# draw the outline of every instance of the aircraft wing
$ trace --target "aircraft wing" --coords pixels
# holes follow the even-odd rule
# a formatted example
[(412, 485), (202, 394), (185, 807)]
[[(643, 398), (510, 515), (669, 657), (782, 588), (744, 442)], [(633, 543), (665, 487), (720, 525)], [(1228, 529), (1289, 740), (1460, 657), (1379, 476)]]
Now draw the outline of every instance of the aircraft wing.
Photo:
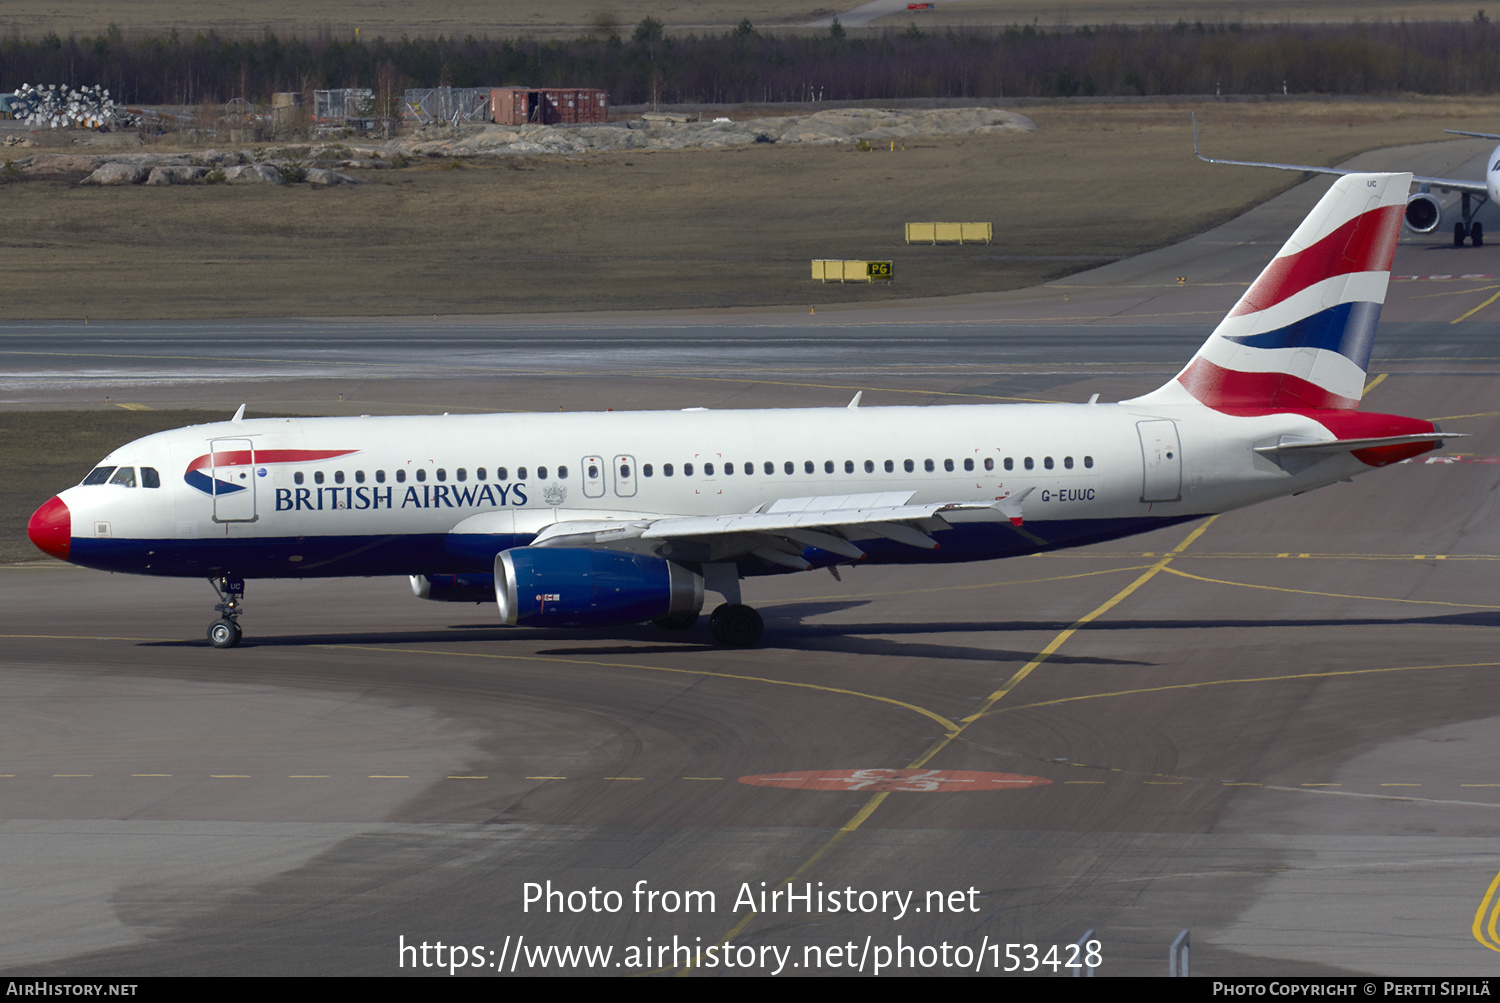
[[(1367, 173), (1363, 171), (1328, 167), (1267, 162), (1241, 161), (1207, 157), (1200, 152), (1196, 126), (1196, 120), (1194, 115), (1194, 151), (1197, 158), (1207, 163), (1237, 166), (1248, 166), (1340, 176)], [(1481, 195), (1487, 195), (1487, 185), (1482, 181), (1453, 179), (1413, 175), (1412, 183), (1421, 186), (1425, 189), (1436, 188), (1441, 190)], [(1459, 133), (1484, 138), (1500, 138), (1477, 133)]]
[(704, 560), (723, 561), (750, 554), (798, 570), (811, 566), (799, 555), (809, 546), (858, 561), (866, 555), (850, 540), (880, 537), (918, 548), (935, 549), (939, 544), (928, 534), (949, 527), (944, 513), (989, 511), (1018, 525), (1022, 525), (1022, 504), (1030, 490), (993, 501), (951, 501), (911, 504), (912, 491), (779, 499), (749, 512), (710, 516), (668, 516), (602, 524), (563, 521), (548, 527), (533, 541), (533, 546), (596, 545), (629, 547), (634, 540), (661, 541), (701, 550)]

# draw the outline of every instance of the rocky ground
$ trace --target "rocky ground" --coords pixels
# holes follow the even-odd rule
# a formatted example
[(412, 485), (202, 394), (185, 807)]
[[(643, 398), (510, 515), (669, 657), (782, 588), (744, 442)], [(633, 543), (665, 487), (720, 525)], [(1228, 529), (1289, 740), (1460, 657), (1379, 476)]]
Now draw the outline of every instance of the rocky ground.
[(928, 109), (839, 108), (802, 115), (731, 120), (727, 117), (696, 121), (682, 115), (647, 113), (635, 121), (590, 126), (492, 125), (453, 128), (428, 126), (409, 138), (393, 141), (388, 148), (415, 155), (533, 154), (540, 153), (563, 154), (621, 150), (709, 149), (758, 143), (881, 143), (923, 136), (981, 135), (1036, 130), (1036, 124), (1022, 114), (993, 108)]
[(320, 186), (364, 182), (351, 172), (402, 167), (416, 158), (456, 158), (501, 155), (579, 155), (599, 152), (712, 149), (759, 144), (898, 144), (913, 137), (980, 136), (1036, 130), (1036, 125), (1024, 115), (995, 108), (924, 109), (836, 108), (808, 114), (761, 118), (694, 120), (688, 116), (649, 112), (634, 120), (587, 126), (491, 125), (422, 127), (410, 135), (379, 143), (351, 141), (319, 146), (262, 147), (235, 151), (170, 152), (136, 144), (134, 150), (122, 144), (123, 137), (75, 137), (67, 152), (31, 151), (33, 140), (10, 141), (9, 148), (27, 155), (6, 161), (4, 171), (14, 178), (81, 176), (85, 185), (258, 184), (310, 183)]

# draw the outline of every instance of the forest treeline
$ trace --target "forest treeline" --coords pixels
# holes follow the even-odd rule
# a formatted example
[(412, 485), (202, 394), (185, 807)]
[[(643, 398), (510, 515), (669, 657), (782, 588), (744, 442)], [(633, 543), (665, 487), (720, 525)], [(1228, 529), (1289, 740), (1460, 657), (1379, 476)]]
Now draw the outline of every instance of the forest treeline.
[(1252, 25), (1179, 22), (1175, 25), (921, 29), (918, 25), (876, 33), (845, 32), (837, 23), (826, 33), (773, 35), (758, 31), (747, 21), (721, 35), (671, 35), (652, 17), (624, 33), (565, 40), (454, 38), (351, 39), (322, 36), (227, 38), (213, 33), (127, 36), (115, 27), (97, 36), (0, 38), (0, 92), (31, 84), (105, 85), (123, 103), (196, 105), (241, 97), (264, 103), (272, 92), (347, 87), (371, 87), (389, 109), (407, 87), (532, 85), (604, 88), (614, 104), (685, 103), (1103, 95), (1337, 93), (1350, 95), (1406, 92), (1450, 95), (1500, 91), (1500, 53), (1494, 27), (1481, 11), (1472, 22), (1415, 22), (1342, 25)]

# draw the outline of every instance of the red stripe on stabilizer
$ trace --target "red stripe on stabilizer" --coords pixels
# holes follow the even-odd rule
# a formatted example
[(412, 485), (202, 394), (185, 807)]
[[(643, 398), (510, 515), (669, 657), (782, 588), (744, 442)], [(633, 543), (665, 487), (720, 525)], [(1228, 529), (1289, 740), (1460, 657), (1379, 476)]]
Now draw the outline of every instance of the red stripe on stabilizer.
[(1358, 408), (1359, 400), (1341, 396), (1291, 374), (1272, 372), (1244, 372), (1223, 368), (1205, 359), (1199, 358), (1193, 360), (1178, 379), (1195, 398), (1209, 407), (1219, 410), (1235, 408), (1330, 409), (1354, 410)]
[(1441, 434), (1433, 423), (1427, 420), (1397, 415), (1343, 410), (1261, 407), (1226, 407), (1215, 409), (1239, 417), (1255, 417), (1293, 413), (1299, 414), (1319, 423), (1334, 437), (1341, 440), (1375, 438), (1387, 436), (1433, 434), (1433, 440), (1373, 447), (1351, 451), (1351, 455), (1371, 467), (1384, 467), (1436, 449), (1441, 441)]
[[(356, 450), (271, 449), (258, 451), (253, 454), (257, 463), (307, 462), (344, 456), (358, 451)], [(252, 457), (252, 450), (235, 450), (206, 454), (193, 460), (186, 469), (190, 472), (212, 466), (220, 467), (250, 464)]]
[[(1396, 415), (1354, 412), (1335, 412), (1310, 415), (1339, 439), (1372, 438), (1401, 435), (1414, 435), (1437, 432), (1435, 424), (1427, 420)], [(1369, 466), (1381, 467), (1420, 455), (1436, 448), (1441, 440), (1439, 432), (1433, 440), (1373, 447), (1351, 451), (1352, 455)]]
[(1230, 313), (1232, 317), (1266, 309), (1328, 277), (1370, 271), (1390, 271), (1403, 217), (1403, 206), (1397, 205), (1372, 210), (1355, 217), (1309, 247), (1272, 261)]

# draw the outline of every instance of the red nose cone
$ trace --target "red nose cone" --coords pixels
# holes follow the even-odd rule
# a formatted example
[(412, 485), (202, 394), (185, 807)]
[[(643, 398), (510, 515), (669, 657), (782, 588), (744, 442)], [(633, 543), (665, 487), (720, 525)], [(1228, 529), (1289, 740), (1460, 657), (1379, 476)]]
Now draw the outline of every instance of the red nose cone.
[(34, 512), (28, 524), (27, 532), (30, 539), (44, 553), (62, 560), (68, 560), (71, 540), (71, 519), (68, 507), (59, 497), (55, 496)]

